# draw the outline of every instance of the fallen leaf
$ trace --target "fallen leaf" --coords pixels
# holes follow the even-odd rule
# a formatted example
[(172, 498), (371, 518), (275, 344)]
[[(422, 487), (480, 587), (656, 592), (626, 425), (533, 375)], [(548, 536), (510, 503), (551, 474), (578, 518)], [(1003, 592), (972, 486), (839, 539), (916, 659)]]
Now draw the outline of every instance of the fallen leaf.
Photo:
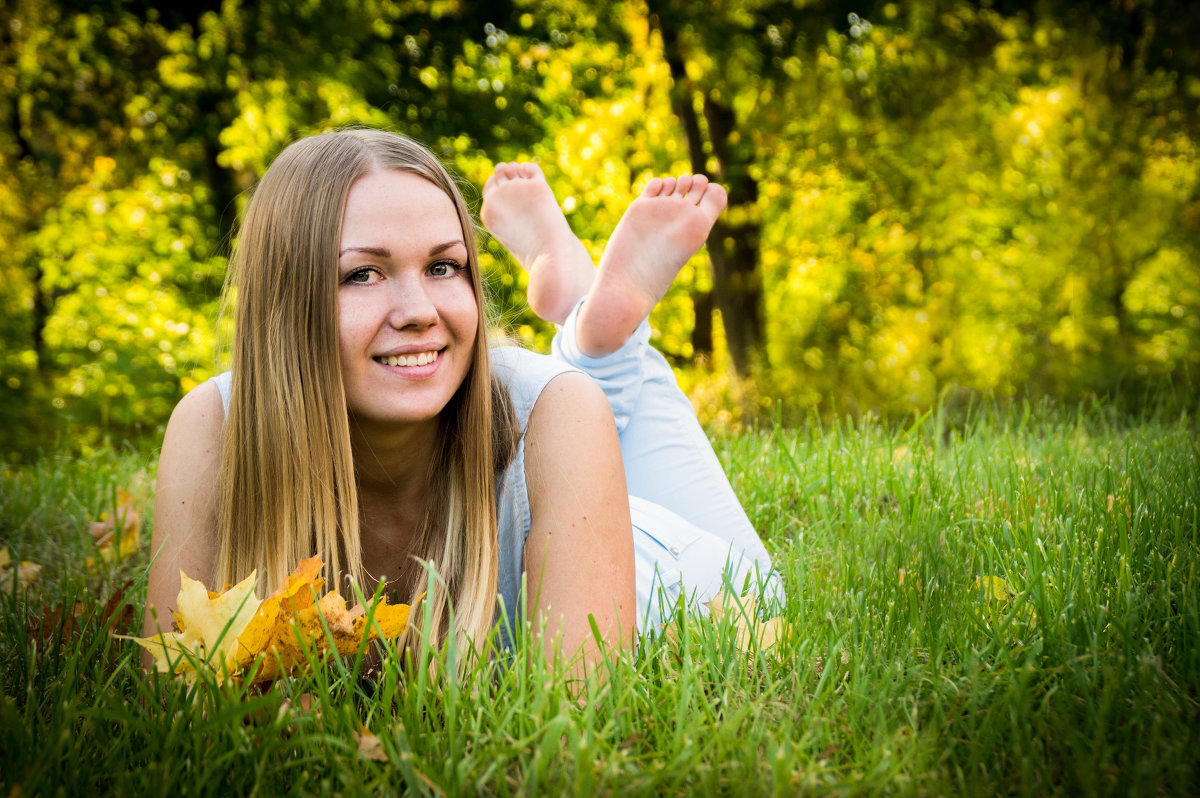
[[(141, 518), (135, 498), (137, 490), (117, 489), (117, 507), (113, 515), (103, 514), (101, 520), (90, 523), (89, 533), (97, 546), (102, 559), (106, 562), (111, 562), (129, 557), (137, 551), (140, 540)], [(96, 561), (95, 557), (88, 557), (86, 563), (90, 568)]]
[(975, 580), (975, 588), (983, 592), (985, 598), (1003, 603), (1007, 603), (1017, 596), (1018, 594), (1004, 578), (996, 576), (977, 576)]
[(708, 603), (710, 615), (714, 621), (719, 621), (728, 612), (738, 613), (742, 617), (753, 617), (755, 612), (757, 599), (754, 593), (750, 593), (740, 597), (726, 588)]
[(975, 615), (989, 628), (1000, 619), (1004, 618), (1017, 627), (1025, 627), (1037, 624), (1037, 616), (1033, 607), (1028, 603), (1023, 604), (1015, 601), (1020, 595), (1005, 578), (995, 576), (982, 576), (975, 579), (975, 589), (983, 594), (984, 601), (974, 608)]
[[(35, 581), (42, 567), (41, 565), (31, 561), (20, 561), (16, 569), (16, 578), (18, 586), (22, 588), (27, 587)], [(0, 548), (0, 589), (6, 589), (11, 582), (13, 574), (11, 555), (7, 546)]]
[(42, 605), (40, 616), (31, 617), (27, 622), (27, 632), (30, 637), (48, 640), (57, 637), (63, 641), (77, 637), (79, 633), (79, 620), (85, 608), (82, 602), (76, 601), (69, 613), (61, 603), (53, 607)]
[(708, 603), (709, 613), (714, 622), (719, 622), (728, 613), (733, 619), (736, 630), (735, 646), (745, 654), (756, 650), (767, 651), (791, 634), (790, 625), (781, 617), (772, 618), (765, 621), (759, 621), (756, 616), (757, 597), (752, 593), (740, 597), (725, 589)]
[(123, 584), (109, 597), (101, 611), (99, 622), (101, 628), (108, 624), (111, 631), (123, 630), (131, 627), (135, 620), (135, 608), (133, 604), (126, 601), (126, 594), (133, 584), (133, 580), (128, 580)]
[(740, 651), (748, 652), (754, 649), (763, 650), (768, 650), (772, 648), (788, 634), (790, 630), (786, 621), (780, 617), (775, 617), (763, 622), (755, 621), (751, 624), (739, 623), (736, 644)]
[(361, 645), (382, 635), (389, 639), (399, 636), (407, 627), (410, 606), (380, 603), (373, 609), (373, 624), (368, 628), (367, 610), (360, 605), (350, 608), (336, 590), (317, 598), (324, 583), (318, 576), (322, 565), (319, 556), (302, 561), (267, 600), (258, 600), (253, 591), (255, 575), (220, 593), (213, 593), (181, 573), (181, 588), (174, 615), (176, 631), (145, 638), (132, 638), (155, 657), (155, 669), (166, 673), (176, 659), (174, 672), (191, 681), (196, 677), (195, 667), (187, 658), (204, 663), (215, 672), (231, 677), (245, 672), (261, 655), (261, 665), (252, 678), (254, 683), (271, 681), (307, 665), (309, 652), (319, 660), (335, 652), (342, 655), (357, 653)]
[[(238, 662), (241, 667), (247, 666), (262, 652), (281, 647), (293, 639), (287, 621), (312, 605), (323, 584), (323, 580), (317, 577), (323, 564), (318, 556), (300, 562), (295, 570), (285, 578), (284, 582), (276, 592), (263, 601), (254, 617), (238, 637)], [(255, 682), (266, 681), (275, 678), (280, 664), (286, 669), (303, 656), (298, 651), (294, 652), (289, 651), (285, 661), (280, 663), (281, 657), (269, 657), (256, 676)]]
[(214, 598), (199, 581), (188, 578), (181, 570), (181, 588), (177, 599), (178, 611), (175, 615), (177, 631), (144, 638), (131, 638), (150, 651), (155, 660), (154, 669), (160, 672), (173, 672), (191, 682), (198, 676), (196, 665), (201, 662), (221, 674), (231, 674), (238, 669), (237, 637), (255, 615), (261, 602), (254, 597), (253, 590), (256, 574), (252, 573), (246, 580)]
[(364, 726), (360, 725), (360, 731), (355, 734), (359, 754), (368, 759), (375, 761), (384, 762), (388, 761), (387, 755), (384, 751), (380, 740), (377, 736)]

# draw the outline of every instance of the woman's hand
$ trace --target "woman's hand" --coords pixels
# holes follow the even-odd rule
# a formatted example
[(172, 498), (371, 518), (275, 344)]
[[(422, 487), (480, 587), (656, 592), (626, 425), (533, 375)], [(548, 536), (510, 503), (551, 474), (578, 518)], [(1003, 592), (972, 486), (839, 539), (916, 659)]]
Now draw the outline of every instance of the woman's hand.
[(527, 615), (536, 631), (545, 628), (543, 644), (547, 658), (552, 658), (557, 644), (568, 659), (581, 652), (586, 666), (600, 657), (589, 621), (591, 615), (607, 645), (627, 649), (633, 642), (636, 606), (632, 533), (627, 493), (617, 431), (610, 406), (599, 387), (583, 373), (571, 372), (557, 376), (545, 388), (534, 406), (525, 439), (525, 468), (533, 521), (525, 549), (525, 569), (527, 577)]

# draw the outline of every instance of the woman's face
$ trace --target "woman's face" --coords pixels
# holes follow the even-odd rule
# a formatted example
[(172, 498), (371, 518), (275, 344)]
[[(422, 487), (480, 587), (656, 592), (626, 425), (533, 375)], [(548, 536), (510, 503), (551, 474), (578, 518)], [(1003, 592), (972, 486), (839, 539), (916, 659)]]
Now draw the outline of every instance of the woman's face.
[(462, 384), (472, 360), (479, 313), (468, 269), (468, 252), (455, 206), (450, 197), (432, 183), (408, 172), (381, 170), (363, 176), (353, 184), (347, 198), (339, 250), (338, 301), (342, 375), (349, 411), (359, 422), (407, 424), (429, 421), (437, 416)]

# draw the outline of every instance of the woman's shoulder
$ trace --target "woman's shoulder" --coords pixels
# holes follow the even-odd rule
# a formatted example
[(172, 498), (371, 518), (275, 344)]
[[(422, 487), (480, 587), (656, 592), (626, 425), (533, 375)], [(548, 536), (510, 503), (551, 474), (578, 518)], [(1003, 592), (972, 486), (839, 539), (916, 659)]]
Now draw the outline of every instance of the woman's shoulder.
[(177, 427), (200, 430), (207, 428), (221, 428), (228, 410), (227, 390), (221, 388), (217, 378), (213, 378), (198, 385), (182, 397), (172, 412), (170, 423)]
[(516, 346), (500, 346), (489, 350), (492, 373), (508, 391), (522, 429), (526, 427), (530, 413), (547, 385), (559, 375), (579, 370), (555, 358)]
[[(211, 380), (200, 384), (183, 396), (173, 410), (166, 429), (163, 445), (163, 453), (185, 453), (192, 458), (199, 452), (219, 450), (223, 434), (223, 428), (227, 413), (217, 386)], [(160, 461), (160, 473), (163, 466)]]

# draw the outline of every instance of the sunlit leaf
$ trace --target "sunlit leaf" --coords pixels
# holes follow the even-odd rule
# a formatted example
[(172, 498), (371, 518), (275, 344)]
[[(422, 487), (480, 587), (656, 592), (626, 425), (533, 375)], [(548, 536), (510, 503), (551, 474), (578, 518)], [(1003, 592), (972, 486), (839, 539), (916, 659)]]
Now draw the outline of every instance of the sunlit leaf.
[(333, 654), (350, 655), (381, 635), (393, 640), (406, 630), (410, 609), (408, 605), (389, 605), (384, 600), (373, 607), (373, 624), (368, 628), (368, 611), (360, 604), (350, 607), (336, 591), (317, 597), (324, 583), (318, 575), (323, 564), (318, 556), (301, 562), (270, 597), (261, 601), (253, 594), (254, 574), (237, 585), (215, 594), (183, 574), (175, 619), (176, 630), (147, 638), (133, 638), (155, 657), (155, 669), (166, 672), (175, 664), (175, 672), (190, 680), (196, 679), (195, 662), (203, 663), (217, 674), (228, 676), (241, 674), (261, 657), (261, 662), (253, 677), (253, 682), (267, 682), (306, 666), (310, 655), (320, 659)]
[(981, 591), (986, 599), (1003, 603), (1007, 603), (1017, 596), (1018, 594), (1004, 578), (996, 576), (976, 576), (975, 583), (976, 589)]
[(365, 758), (375, 761), (384, 762), (388, 761), (380, 740), (377, 736), (364, 726), (360, 726), (360, 730), (354, 735), (356, 739), (358, 753)]
[[(91, 522), (89, 533), (99, 550), (100, 555), (105, 562), (111, 562), (127, 558), (136, 553), (140, 541), (141, 521), (141, 514), (138, 508), (140, 501), (135, 495), (135, 490), (117, 489), (117, 507), (114, 513), (104, 515), (100, 521)], [(89, 567), (95, 563), (95, 557), (88, 557), (86, 562)]]
[[(27, 587), (35, 581), (42, 567), (40, 564), (30, 561), (20, 561), (16, 567), (16, 580), (19, 587)], [(13, 577), (13, 570), (11, 556), (7, 546), (0, 548), (0, 589), (10, 584)]]
[(761, 622), (756, 616), (757, 598), (754, 593), (738, 596), (726, 588), (708, 603), (709, 614), (714, 623), (718, 623), (728, 616), (732, 619), (736, 629), (735, 644), (740, 651), (748, 653), (758, 650), (766, 651), (772, 648), (790, 635), (790, 626), (784, 618), (776, 617)]

